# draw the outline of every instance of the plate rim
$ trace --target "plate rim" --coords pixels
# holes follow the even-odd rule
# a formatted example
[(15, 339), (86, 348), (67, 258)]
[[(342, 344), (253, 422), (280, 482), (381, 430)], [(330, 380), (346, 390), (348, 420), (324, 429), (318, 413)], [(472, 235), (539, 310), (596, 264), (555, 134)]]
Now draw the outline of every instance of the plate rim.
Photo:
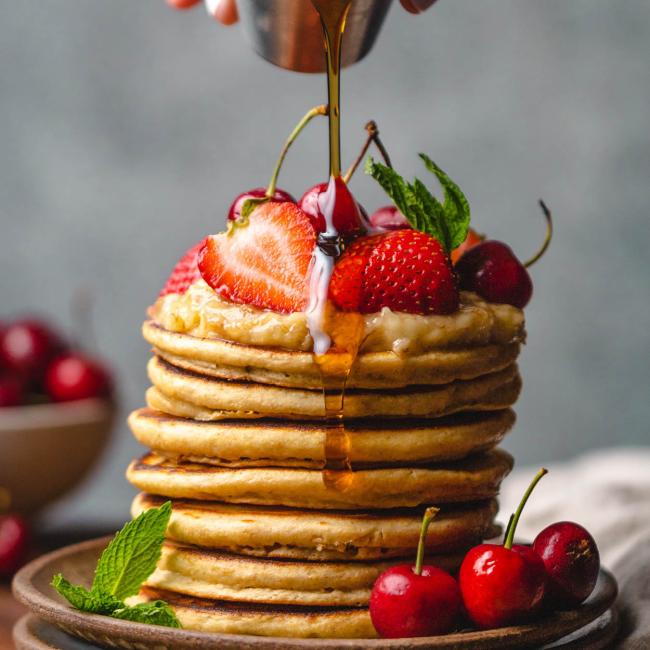
[(275, 637), (200, 632), (124, 621), (105, 616), (80, 612), (42, 591), (33, 584), (34, 577), (52, 562), (72, 557), (80, 553), (103, 549), (112, 536), (106, 536), (63, 547), (39, 557), (27, 564), (15, 575), (12, 586), (14, 597), (40, 618), (67, 632), (76, 627), (94, 634), (115, 636), (116, 632), (124, 639), (131, 642), (156, 641), (162, 644), (175, 642), (177, 647), (220, 647), (219, 643), (228, 645), (222, 647), (261, 648), (360, 648), (379, 649), (405, 647), (412, 648), (436, 647), (431, 644), (444, 639), (447, 645), (440, 648), (467, 648), (472, 643), (495, 641), (501, 648), (514, 647), (508, 643), (508, 637), (521, 639), (522, 635), (530, 636), (537, 632), (538, 636), (529, 643), (548, 643), (574, 632), (605, 613), (615, 601), (618, 594), (618, 586), (615, 578), (608, 570), (601, 567), (600, 576), (604, 582), (603, 592), (595, 603), (588, 599), (581, 609), (554, 613), (556, 624), (559, 618), (563, 625), (562, 636), (543, 637), (540, 622), (480, 631), (455, 632), (448, 635), (402, 639), (330, 639)]

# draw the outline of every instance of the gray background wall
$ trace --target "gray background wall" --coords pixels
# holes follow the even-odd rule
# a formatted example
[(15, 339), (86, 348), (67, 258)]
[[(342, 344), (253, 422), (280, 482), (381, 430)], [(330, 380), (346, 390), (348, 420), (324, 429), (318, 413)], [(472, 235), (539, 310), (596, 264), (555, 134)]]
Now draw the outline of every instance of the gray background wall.
[[(534, 269), (535, 297), (527, 312), (529, 340), (521, 363), (526, 385), (519, 407), (519, 424), (507, 443), (522, 464), (570, 456), (592, 447), (648, 442), (649, 333), (648, 264), (650, 186), (650, 3), (646, 0), (489, 0), (442, 0), (429, 14), (416, 18), (394, 7), (374, 53), (344, 75), (344, 149), (349, 160), (358, 149), (366, 119), (376, 118), (398, 168), (411, 175), (419, 171), (416, 151), (427, 151), (461, 184), (472, 202), (476, 227), (508, 242), (524, 258), (534, 250), (544, 231), (535, 201), (542, 195), (556, 213), (556, 239), (546, 259)], [(290, 74), (263, 63), (243, 43), (239, 29), (219, 28), (199, 11), (179, 15), (167, 9), (162, 0), (23, 0), (4, 4), (0, 24), (0, 317), (36, 310), (71, 328), (68, 306), (74, 292), (84, 286), (94, 293), (97, 348), (118, 372), (123, 414), (143, 403), (147, 347), (139, 337), (140, 322), (178, 256), (204, 234), (220, 230), (230, 199), (242, 189), (265, 183), (284, 136), (307, 107), (325, 100), (323, 78)], [(120, 425), (102, 466), (88, 483), (49, 514), (52, 525), (125, 519), (132, 489), (123, 481), (123, 469), (138, 449), (124, 425)], [(291, 154), (281, 183), (296, 194), (326, 175), (325, 123), (311, 128)], [(359, 176), (353, 188), (369, 209), (384, 202), (372, 182)]]

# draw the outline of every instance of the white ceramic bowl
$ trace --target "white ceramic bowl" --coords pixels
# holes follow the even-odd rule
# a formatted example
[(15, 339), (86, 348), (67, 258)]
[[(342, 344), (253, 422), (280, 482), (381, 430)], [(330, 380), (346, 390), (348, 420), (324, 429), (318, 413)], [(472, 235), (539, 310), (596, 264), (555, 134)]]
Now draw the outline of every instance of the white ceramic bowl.
[(26, 515), (32, 515), (69, 491), (83, 479), (103, 450), (110, 434), (116, 409), (112, 402), (102, 399), (88, 399), (78, 401), (56, 404), (51, 403), (0, 409), (0, 487), (8, 490), (11, 501), (11, 510)]

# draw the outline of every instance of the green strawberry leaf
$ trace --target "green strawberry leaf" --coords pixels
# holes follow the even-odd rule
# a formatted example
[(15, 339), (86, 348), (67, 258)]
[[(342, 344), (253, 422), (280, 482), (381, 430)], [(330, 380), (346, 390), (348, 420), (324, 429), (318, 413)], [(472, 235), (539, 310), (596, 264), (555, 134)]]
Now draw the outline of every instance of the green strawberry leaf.
[(181, 624), (174, 612), (166, 602), (158, 600), (153, 602), (142, 603), (132, 607), (125, 606), (113, 612), (112, 617), (123, 620), (154, 625), (158, 625), (175, 628), (182, 628)]
[(378, 182), (413, 228), (426, 233), (437, 239), (448, 253), (462, 243), (466, 239), (470, 221), (470, 210), (468, 201), (458, 186), (425, 154), (419, 154), (427, 169), (436, 175), (443, 189), (445, 199), (443, 204), (432, 194), (420, 180), (416, 178), (413, 183), (409, 183), (393, 169), (375, 161), (370, 157), (366, 162), (365, 171)]
[(92, 613), (108, 615), (112, 614), (115, 610), (122, 606), (122, 603), (114, 598), (101, 595), (88, 590), (81, 586), (75, 585), (66, 580), (61, 574), (56, 574), (51, 582), (51, 586), (55, 588), (59, 594), (66, 598), (72, 606), (81, 611)]
[(160, 558), (164, 536), (172, 511), (170, 501), (158, 508), (147, 510), (135, 519), (127, 523), (116, 535), (101, 555), (97, 565), (91, 591), (97, 593), (108, 594), (122, 600), (136, 594), (142, 584), (153, 572)]

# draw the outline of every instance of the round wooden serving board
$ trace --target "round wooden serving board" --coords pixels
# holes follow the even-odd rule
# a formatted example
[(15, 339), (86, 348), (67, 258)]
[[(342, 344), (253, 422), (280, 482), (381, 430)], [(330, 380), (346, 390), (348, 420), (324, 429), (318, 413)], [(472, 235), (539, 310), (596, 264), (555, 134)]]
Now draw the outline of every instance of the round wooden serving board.
[[(603, 639), (611, 640), (616, 630), (616, 611), (610, 610), (616, 598), (618, 585), (612, 575), (602, 569), (594, 594), (579, 608), (571, 611), (554, 613), (529, 624), (483, 631), (465, 631), (443, 636), (397, 640), (352, 639), (298, 639), (210, 634), (139, 624), (80, 612), (71, 608), (49, 585), (54, 574), (61, 573), (72, 582), (87, 585), (91, 582), (97, 558), (110, 539), (104, 538), (64, 548), (44, 556), (25, 566), (16, 576), (13, 584), (14, 594), (36, 617), (21, 620), (16, 629), (16, 641), (19, 648), (40, 648), (38, 630), (52, 630), (47, 624), (94, 645), (130, 650), (148, 648), (176, 650), (218, 648), (222, 650), (338, 649), (353, 650), (383, 649), (406, 650), (430, 648), (452, 650), (504, 648), (601, 648)], [(552, 643), (562, 639), (561, 644)]]

